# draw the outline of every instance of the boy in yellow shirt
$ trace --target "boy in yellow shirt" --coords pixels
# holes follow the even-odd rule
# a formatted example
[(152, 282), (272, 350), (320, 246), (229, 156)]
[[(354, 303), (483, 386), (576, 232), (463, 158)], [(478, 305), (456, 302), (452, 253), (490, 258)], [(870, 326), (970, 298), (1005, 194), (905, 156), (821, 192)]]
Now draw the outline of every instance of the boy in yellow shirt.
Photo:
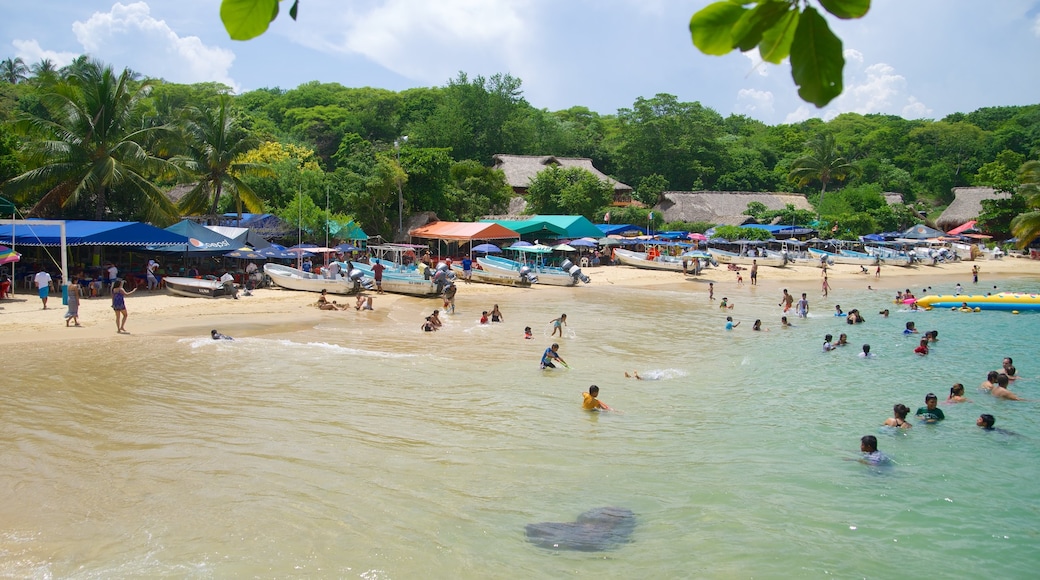
[(582, 406), (584, 410), (599, 411), (597, 410), (612, 411), (613, 409), (597, 399), (599, 392), (599, 387), (595, 385), (591, 385), (588, 392), (583, 393), (583, 402)]

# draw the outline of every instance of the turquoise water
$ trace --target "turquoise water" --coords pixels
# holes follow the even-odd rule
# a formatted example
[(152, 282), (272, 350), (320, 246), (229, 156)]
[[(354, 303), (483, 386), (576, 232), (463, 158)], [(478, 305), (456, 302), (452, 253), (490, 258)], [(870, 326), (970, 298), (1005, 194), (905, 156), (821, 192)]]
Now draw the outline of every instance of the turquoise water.
[[(420, 333), (419, 320), (436, 303), (409, 299), (398, 312), (334, 313), (313, 330), (280, 329), (226, 343), (201, 338), (133, 337), (128, 341), (17, 347), (20, 365), (37, 373), (14, 376), (0, 395), (0, 575), (13, 577), (232, 576), (407, 578), (630, 577), (872, 577), (907, 574), (1024, 578), (1035, 576), (1040, 515), (1040, 425), (1037, 402), (999, 402), (976, 388), (1005, 355), (1014, 357), (1022, 377), (1012, 388), (1026, 398), (1040, 400), (1035, 340), (1040, 330), (1040, 314), (896, 312), (890, 293), (836, 288), (830, 299), (819, 299), (816, 282), (791, 291), (810, 291), (812, 317), (779, 329), (779, 292), (757, 288), (726, 289), (736, 307), (727, 313), (708, 303), (703, 284), (687, 283), (654, 291), (594, 285), (508, 291), (498, 300), (507, 322), (479, 327), (479, 312), (491, 308), (459, 291), (459, 310), (438, 333)], [(625, 506), (639, 518), (631, 543), (602, 553), (557, 552), (534, 547), (523, 536), (527, 522), (565, 521), (598, 506)], [(894, 434), (879, 427), (898, 401), (916, 410), (930, 391), (944, 400), (953, 382), (963, 382), (972, 403), (944, 407), (947, 421)], [(540, 371), (537, 362), (549, 339), (548, 321), (567, 312), (567, 336), (559, 341), (570, 370)], [(862, 434), (874, 434), (894, 464), (879, 470), (854, 461)], [(918, 339), (900, 334), (907, 319), (941, 338), (926, 358), (911, 353)], [(617, 413), (597, 414), (580, 410), (581, 392), (594, 382)], [(868, 322), (852, 327), (831, 315), (835, 303), (862, 310)], [(1017, 436), (981, 432), (973, 422), (984, 411)], [(825, 354), (820, 348), (824, 334), (849, 333), (851, 346)], [(1000, 290), (1036, 290), (1036, 281), (1001, 281)], [(867, 361), (855, 356), (866, 341), (878, 356)], [(743, 323), (731, 333), (722, 330), (726, 313)], [(761, 318), (770, 332), (751, 332), (753, 319)], [(660, 380), (624, 379), (632, 369)], [(522, 328), (530, 325), (537, 338), (523, 341)]]

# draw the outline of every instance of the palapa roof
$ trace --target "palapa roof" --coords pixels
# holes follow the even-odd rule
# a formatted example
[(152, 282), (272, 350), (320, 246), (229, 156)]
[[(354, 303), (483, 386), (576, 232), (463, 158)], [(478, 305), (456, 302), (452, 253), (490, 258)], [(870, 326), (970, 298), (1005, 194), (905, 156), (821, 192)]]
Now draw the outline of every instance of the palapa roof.
[(660, 202), (652, 209), (660, 212), (665, 222), (681, 221), (686, 222), (705, 222), (721, 225), (742, 225), (754, 219), (744, 214), (749, 203), (758, 201), (771, 210), (780, 210), (791, 204), (797, 209), (815, 211), (804, 196), (790, 193), (769, 193), (702, 191), (691, 192), (670, 191), (662, 193)]
[(563, 168), (579, 167), (586, 170), (602, 180), (613, 185), (615, 192), (630, 193), (633, 188), (604, 174), (594, 167), (591, 159), (562, 157), (548, 155), (544, 156), (533, 156), (498, 154), (493, 156), (494, 163), (493, 168), (501, 170), (505, 175), (508, 184), (515, 189), (526, 189), (534, 177), (542, 171), (552, 166), (559, 166)]
[(1006, 199), (1011, 195), (1004, 192), (999, 192), (990, 187), (953, 187), (954, 201), (942, 213), (936, 220), (936, 225), (943, 230), (949, 230), (968, 221), (977, 219), (982, 210), (981, 201), (985, 199)]

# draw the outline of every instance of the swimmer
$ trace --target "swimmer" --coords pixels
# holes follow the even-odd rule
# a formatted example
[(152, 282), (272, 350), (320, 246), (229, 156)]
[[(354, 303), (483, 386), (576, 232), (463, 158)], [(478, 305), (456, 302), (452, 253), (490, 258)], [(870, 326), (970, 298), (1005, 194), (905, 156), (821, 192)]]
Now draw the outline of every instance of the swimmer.
[(727, 297), (723, 297), (720, 303), (720, 309), (731, 309), (734, 307), (728, 303), (728, 299)]
[(945, 419), (944, 413), (939, 409), (937, 407), (937, 396), (933, 393), (928, 393), (925, 398), (926, 406), (919, 408), (915, 414), (923, 419), (927, 423), (935, 423)]
[(756, 319), (754, 323), (753, 324), (752, 330), (755, 331), (769, 331), (769, 329), (767, 328), (762, 328), (760, 319)]
[(740, 325), (740, 321), (735, 322), (734, 324), (732, 316), (727, 316), (726, 321), (725, 330), (731, 330)]
[(923, 337), (920, 341), (919, 346), (914, 349), (914, 353), (919, 355), (924, 356), (929, 354), (928, 339)]
[(498, 304), (495, 304), (490, 312), (490, 316), (491, 322), (504, 322), (504, 317), (499, 308)]
[(211, 332), (211, 338), (214, 340), (227, 340), (229, 341), (234, 340), (232, 337), (219, 333), (215, 328)]
[(533, 337), (532, 330), (530, 326), (526, 326), (524, 330), (524, 338), (527, 339), (533, 339)]
[(432, 316), (427, 316), (424, 322), (420, 328), (425, 332), (431, 332), (437, 330), (436, 326), (432, 323)]
[(834, 316), (837, 317), (844, 317), (847, 315), (842, 310), (840, 306), (841, 305), (835, 305), (835, 312)]
[(806, 293), (802, 293), (800, 298), (797, 304), (796, 311), (799, 318), (807, 318), (809, 308), (809, 304)]
[(483, 325), (484, 324), (488, 324), (489, 320), (488, 313), (488, 311), (483, 311), (479, 323)]
[(866, 435), (861, 438), (861, 445), (860, 450), (863, 454), (860, 460), (861, 463), (872, 465), (878, 465), (889, 462), (889, 458), (877, 449), (877, 438), (872, 435)]
[(795, 325), (791, 325), (788, 320), (786, 316), (782, 316), (781, 319), (781, 327), (786, 328), (791, 328)]
[(1000, 373), (997, 371), (991, 371), (987, 374), (987, 378), (980, 386), (980, 390), (990, 391), (996, 386)]
[(871, 352), (871, 348), (869, 344), (863, 344), (862, 348), (862, 352), (857, 355), (861, 358), (873, 358), (875, 355)]
[(906, 406), (902, 404), (895, 404), (893, 410), (893, 417), (886, 420), (883, 425), (886, 426), (897, 427), (903, 429), (908, 429), (912, 428), (912, 424), (905, 420), (910, 409)]
[(920, 332), (916, 329), (914, 321), (908, 321), (905, 326), (905, 330), (903, 332), (904, 335), (907, 335)]
[(831, 334), (826, 334), (823, 345), (823, 351), (826, 352), (830, 351), (836, 348), (832, 343), (833, 338)]
[(553, 331), (551, 336), (555, 336), (558, 330), (561, 338), (563, 337), (563, 332), (562, 327), (567, 325), (566, 318), (567, 320), (567, 314), (561, 314), (561, 316), (549, 322), (553, 327)]
[(714, 286), (713, 282), (709, 282), (709, 301), (714, 301)]
[(879, 311), (879, 315), (880, 315), (885, 318), (888, 318), (889, 314), (889, 310), (888, 309), (884, 309), (884, 310)]
[(994, 396), (1002, 399), (1019, 401), (1023, 400), (1007, 388), (1009, 380), (1006, 374), (999, 374), (998, 376), (996, 385), (991, 389), (990, 393)]
[(606, 411), (612, 411), (613, 409), (597, 399), (599, 392), (599, 387), (595, 385), (591, 385), (588, 392), (582, 394), (583, 398), (582, 409), (592, 411), (597, 411), (601, 410)]
[(1012, 431), (994, 427), (995, 423), (995, 417), (990, 414), (981, 414), (976, 421), (976, 425), (985, 431), (992, 432), (997, 432), (1005, 435), (1016, 436), (1019, 435)]
[(559, 344), (554, 343), (544, 351), (541, 361), (541, 369), (552, 368), (556, 368), (553, 361), (558, 361), (565, 366), (568, 364), (558, 355), (559, 348)]
[(947, 401), (947, 403), (962, 403), (969, 402), (971, 401), (964, 396), (964, 386), (960, 383), (954, 383), (950, 390)]
[(837, 341), (834, 346), (839, 347), (847, 346), (848, 344), (847, 338), (847, 334), (841, 333)]

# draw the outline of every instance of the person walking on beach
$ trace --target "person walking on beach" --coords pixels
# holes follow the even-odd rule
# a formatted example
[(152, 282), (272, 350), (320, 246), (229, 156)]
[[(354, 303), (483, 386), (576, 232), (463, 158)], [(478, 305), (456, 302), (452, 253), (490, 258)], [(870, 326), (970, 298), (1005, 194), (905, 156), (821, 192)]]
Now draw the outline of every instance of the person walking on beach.
[(80, 303), (80, 288), (78, 276), (73, 275), (71, 278), (71, 283), (68, 290), (68, 301), (67, 305), (68, 309), (65, 315), (67, 328), (70, 322), (74, 322), (74, 326), (78, 327), (81, 326), (78, 321), (78, 310)]
[(554, 319), (549, 323), (553, 325), (553, 330), (551, 336), (555, 336), (558, 330), (561, 338), (563, 337), (562, 325), (563, 326), (567, 325), (566, 318), (567, 320), (567, 315), (563, 314), (558, 318)]
[(472, 261), (469, 256), (465, 256), (462, 260), (463, 278), (467, 283), (471, 282), (472, 274)]
[(540, 365), (540, 369), (552, 368), (556, 368), (553, 361), (558, 361), (565, 366), (568, 364), (558, 355), (559, 347), (559, 343), (553, 343), (550, 347), (545, 350), (542, 357)]
[(147, 290), (151, 291), (159, 288), (159, 283), (156, 277), (156, 272), (159, 266), (158, 262), (153, 259), (147, 263), (146, 270)]
[(34, 278), (34, 281), (38, 289), (38, 294), (42, 302), (44, 311), (46, 310), (48, 301), (50, 286), (52, 278), (42, 265)]
[(751, 285), (757, 285), (757, 281), (758, 267), (757, 260), (753, 260), (752, 266), (750, 270), (750, 279)]
[(382, 289), (381, 284), (385, 267), (378, 258), (374, 260), (374, 264), (371, 266), (373, 273), (373, 277), (376, 285), (376, 289), (377, 293), (382, 294), (384, 293)]
[(881, 272), (881, 267), (880, 262), (879, 262), (876, 267), (875, 274), (875, 278), (880, 278)]
[(124, 289), (124, 281), (118, 278), (113, 285), (112, 294), (112, 307), (115, 313), (116, 324), (118, 333), (128, 333), (125, 329), (125, 323), (128, 317), (128, 313), (125, 302), (125, 297), (137, 291), (136, 288), (127, 293)]

